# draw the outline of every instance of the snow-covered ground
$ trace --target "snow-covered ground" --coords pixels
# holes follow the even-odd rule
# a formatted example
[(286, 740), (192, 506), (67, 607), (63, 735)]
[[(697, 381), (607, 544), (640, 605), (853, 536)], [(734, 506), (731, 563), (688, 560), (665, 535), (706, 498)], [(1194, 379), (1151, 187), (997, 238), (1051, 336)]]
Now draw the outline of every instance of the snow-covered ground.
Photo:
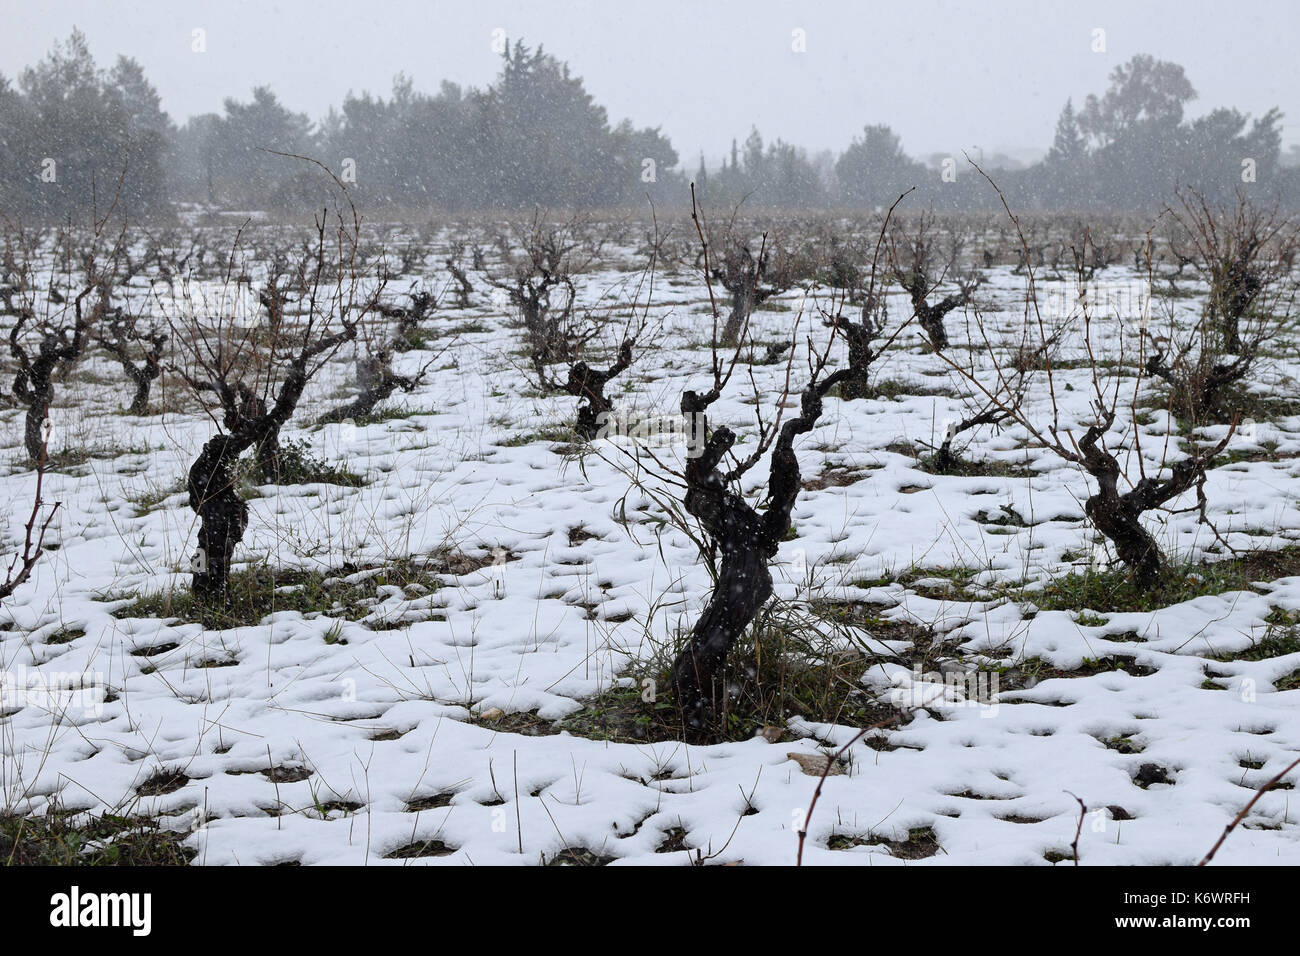
[[(125, 417), (120, 390), (79, 377), (85, 370), (111, 381), (121, 373), (99, 354), (59, 386), (52, 446), (117, 449), (46, 479), (46, 498), (62, 502), (47, 552), (30, 582), (0, 608), (0, 667), (11, 682), (0, 717), (0, 780), (5, 811), (71, 809), (164, 817), (206, 864), (538, 864), (571, 847), (622, 863), (684, 865), (700, 850), (712, 863), (791, 864), (817, 779), (804, 768), (861, 728), (792, 722), (783, 737), (698, 746), (678, 742), (614, 743), (572, 735), (511, 732), (510, 714), (558, 720), (612, 687), (695, 620), (711, 583), (699, 554), (648, 493), (629, 478), (633, 459), (608, 440), (582, 452), (544, 437), (572, 420), (575, 398), (530, 396), (509, 314), (479, 286), (472, 309), (439, 308), (427, 327), (443, 339), (462, 329), (440, 372), (399, 402), (415, 413), (356, 428), (306, 424), (350, 380), (351, 364), (340, 360), (312, 386), (286, 438), (310, 440), (314, 453), (366, 476), (363, 488), (321, 484), (261, 488), (238, 560), (286, 569), (374, 565), (453, 550), (491, 561), (426, 594), (383, 585), (372, 613), (359, 621), (282, 611), (258, 625), (217, 632), (172, 619), (130, 615), (124, 594), (185, 587), (196, 528), (181, 481), (213, 424), (196, 413)], [(1300, 667), (1300, 653), (1254, 661), (1217, 659), (1260, 641), (1273, 610), (1300, 611), (1300, 577), (1139, 613), (1040, 611), (1004, 595), (1010, 585), (1043, 582), (1101, 559), (1081, 510), (1092, 484), (1078, 469), (1028, 445), (1022, 428), (978, 429), (963, 456), (1027, 466), (1033, 477), (939, 477), (921, 471), (899, 443), (936, 440), (961, 407), (959, 382), (909, 333), (877, 374), (922, 387), (895, 400), (829, 401), (820, 425), (796, 444), (805, 480), (843, 466), (861, 477), (801, 494), (775, 570), (780, 598), (873, 602), (877, 615), (927, 626), (953, 643), (952, 657), (1010, 668), (1035, 659), (1061, 671), (1120, 655), (1133, 666), (1047, 680), (972, 706), (936, 706), (932, 686), (913, 688), (903, 645), (862, 660), (862, 687), (875, 698), (908, 706), (902, 722), (852, 746), (847, 771), (829, 776), (810, 823), (804, 862), (812, 864), (1042, 864), (1067, 857), (1086, 803), (1078, 854), (1083, 864), (1186, 864), (1197, 861), (1256, 790), (1300, 751), (1300, 690), (1274, 687)], [(1276, 548), (1300, 538), (1300, 417), (1263, 422), (1232, 441), (1235, 451), (1275, 448), (1215, 469), (1207, 485), (1211, 517), (1233, 547)], [(708, 297), (701, 277), (686, 271), (657, 276), (651, 313), (663, 327), (609, 392), (619, 409), (645, 416), (675, 413), (682, 389), (708, 387)], [(1300, 830), (1290, 788), (1268, 792), (1218, 853), (1216, 863), (1300, 863)], [(1, 434), (10, 554), (34, 480), (21, 455), (22, 411), (7, 410)], [(1023, 322), (1023, 279), (997, 268), (977, 295), (989, 326), (1013, 333)], [(1194, 513), (1147, 515), (1167, 554), (1201, 559), (1216, 542)], [(712, 419), (753, 433), (750, 366), (741, 366)], [(1089, 371), (1057, 372), (1063, 429), (1089, 422)], [(104, 682), (108, 701), (44, 699), (31, 688), (71, 673)], [(791, 291), (754, 316), (760, 340), (786, 338), (805, 296)], [(939, 581), (857, 586), (912, 569), (979, 568), (983, 572), (946, 597)], [(640, 263), (628, 252), (625, 265), (584, 276), (585, 301), (627, 282)], [(779, 364), (751, 369), (770, 413), (787, 371)], [(929, 828), (940, 849), (918, 860), (887, 844)], [(1142, 452), (1158, 460), (1168, 419), (1157, 413), (1142, 425)], [(395, 849), (436, 839), (450, 852), (417, 859), (386, 859)], [(1260, 375), (1271, 389), (1297, 367), (1278, 361)], [(975, 335), (956, 312), (948, 320), (956, 348)], [(687, 851), (656, 852), (677, 829)], [(400, 354), (398, 370), (418, 368), (428, 355)], [(1161, 767), (1168, 782), (1150, 781), (1145, 764)], [(169, 772), (172, 786), (140, 786)], [(1130, 421), (1112, 431), (1131, 445)], [(761, 496), (762, 467), (746, 490)], [(993, 524), (999, 508), (1018, 519)]]

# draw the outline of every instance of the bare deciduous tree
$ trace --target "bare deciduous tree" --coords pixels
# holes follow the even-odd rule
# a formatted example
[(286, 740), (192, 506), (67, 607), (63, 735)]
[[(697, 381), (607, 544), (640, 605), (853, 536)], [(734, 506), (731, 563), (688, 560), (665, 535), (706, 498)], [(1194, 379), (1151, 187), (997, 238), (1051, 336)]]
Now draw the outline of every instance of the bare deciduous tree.
[(43, 488), (46, 469), (46, 452), (43, 444), (36, 462), (35, 483), (32, 506), (25, 524), (21, 550), (16, 552), (8, 564), (4, 580), (0, 584), (0, 600), (7, 598), (29, 579), (43, 552), (45, 536), (61, 504), (57, 501), (41, 521), (41, 511), (44, 505)]
[[(233, 553), (248, 525), (248, 509), (236, 486), (235, 465), (244, 451), (254, 447), (263, 471), (273, 477), (278, 465), (278, 434), (294, 412), (308, 383), (342, 345), (356, 338), (361, 321), (374, 309), (383, 281), (362, 301), (357, 247), (361, 221), (353, 208), (350, 222), (340, 215), (331, 231), (325, 213), (316, 219), (315, 244), (297, 266), (293, 280), (298, 297), (297, 308), (283, 312), (277, 333), (227, 314), (207, 315), (198, 310), (173, 318), (172, 335), (185, 360), (177, 371), (214, 418), (220, 409), (223, 431), (205, 443), (186, 480), (190, 506), (199, 517), (198, 549), (192, 562), (194, 593), (208, 600), (225, 601)], [(234, 249), (227, 268), (228, 281), (233, 279)], [(215, 395), (217, 410), (205, 405)]]
[(455, 285), (456, 305), (457, 309), (468, 309), (471, 305), (471, 296), (474, 290), (464, 264), (464, 258), (466, 254), (466, 241), (460, 240), (453, 244), (451, 253), (445, 260), (445, 266), (451, 274)]
[[(1026, 294), (1028, 327), (1037, 333), (1045, 358), (1044, 375), (1051, 404), (1051, 421), (1045, 423), (1006, 386), (1013, 371), (994, 347), (987, 350), (987, 368), (944, 360), (968, 381), (994, 410), (1025, 429), (1033, 441), (1067, 461), (1079, 465), (1097, 484), (1097, 490), (1086, 499), (1085, 512), (1095, 528), (1112, 543), (1139, 588), (1153, 585), (1164, 566), (1164, 554), (1141, 520), (1144, 513), (1164, 507), (1195, 487), (1201, 519), (1206, 521), (1204, 487), (1208, 467), (1231, 439), (1232, 430), (1214, 446), (1195, 448), (1192, 453), (1171, 462), (1168, 458), (1169, 442), (1156, 474), (1147, 475), (1137, 431), (1132, 432), (1140, 475), (1125, 491), (1126, 476), (1117, 449), (1107, 445), (1106, 436), (1116, 422), (1122, 403), (1120, 381), (1107, 382), (1103, 364), (1093, 350), (1094, 314), (1086, 296), (1080, 299), (1083, 344), (1091, 373), (1093, 421), (1079, 438), (1061, 425), (1051, 350), (1051, 334), (1039, 308), (1033, 269), (1029, 268)], [(1138, 333), (1136, 370), (1128, 407), (1134, 413), (1143, 381), (1142, 334)], [(999, 187), (976, 164), (976, 168), (997, 193), (1019, 235), (1028, 259), (1028, 244)], [(1086, 248), (1078, 251), (1077, 265), (1080, 287), (1085, 286), (1089, 257)], [(1122, 357), (1125, 347), (1122, 331), (1117, 347)]]
[(170, 337), (165, 330), (144, 324), (140, 316), (118, 307), (102, 322), (95, 334), (95, 341), (119, 362), (135, 389), (127, 412), (134, 415), (147, 415), (152, 384), (162, 372), (162, 358)]
[[(27, 409), (23, 443), (33, 463), (45, 453), (44, 424), (53, 401), (55, 380), (67, 372), (83, 355), (100, 320), (108, 310), (114, 278), (111, 269), (113, 255), (99, 256), (106, 219), (97, 221), (78, 257), (82, 265), (79, 273), (65, 272), (71, 302), (55, 287), (52, 275), (50, 291), (44, 297), (44, 306), (39, 316), (30, 282), (32, 272), (30, 265), (19, 268), (17, 292), (23, 298), (9, 335), (9, 350), (18, 366), (11, 393)], [(125, 234), (125, 226), (114, 242), (120, 246)], [(73, 242), (70, 228), (67, 233), (69, 243)]]
[[(399, 328), (386, 340), (387, 330), (378, 323), (360, 323), (357, 340), (360, 353), (356, 360), (356, 397), (327, 411), (316, 420), (318, 424), (338, 423), (363, 418), (372, 414), (378, 405), (399, 391), (410, 393), (423, 384), (429, 371), (455, 342), (449, 340), (412, 374), (406, 375), (396, 372), (393, 368), (394, 349), (399, 341), (405, 341), (408, 334), (399, 317)], [(375, 312), (380, 315), (389, 314), (380, 307)]]
[[(711, 545), (721, 556), (714, 587), (704, 609), (672, 667), (670, 683), (688, 728), (696, 733), (706, 728), (722, 697), (722, 667), (729, 650), (751, 624), (773, 591), (773, 579), (768, 566), (790, 529), (791, 513), (800, 489), (800, 470), (793, 446), (797, 437), (814, 429), (822, 415), (825, 395), (852, 374), (848, 367), (827, 371), (828, 358), (837, 338), (838, 321), (826, 314), (832, 333), (822, 349), (809, 342), (807, 383), (799, 394), (799, 414), (782, 422), (782, 410), (790, 393), (790, 377), (795, 358), (792, 350), (777, 414), (769, 423), (759, 413), (757, 441), (750, 455), (738, 461), (732, 454), (738, 435), (726, 425), (709, 430), (708, 410), (722, 396), (737, 362), (740, 349), (734, 347), (729, 363), (720, 358), (719, 313), (714, 303), (713, 383), (707, 392), (685, 391), (681, 400), (681, 412), (688, 425), (687, 463), (677, 477), (685, 482), (684, 506), (703, 528)], [(760, 510), (739, 492), (739, 481), (769, 454), (766, 507)], [(703, 226), (693, 202), (693, 213), (708, 265)], [(799, 335), (797, 321), (792, 337)]]
[(546, 225), (538, 213), (527, 225), (514, 227), (513, 237), (497, 236), (497, 243), (508, 259), (508, 271), (487, 271), (488, 284), (504, 293), (510, 305), (519, 310), (532, 368), (539, 380), (544, 379), (546, 366), (574, 359), (576, 353), (595, 330), (582, 324), (575, 315), (576, 295), (574, 277), (590, 265), (597, 253), (588, 239), (581, 235), (576, 221), (556, 226)]
[(1296, 288), (1288, 278), (1300, 241), (1298, 226), (1275, 207), (1261, 209), (1240, 195), (1232, 208), (1215, 207), (1194, 190), (1179, 190), (1179, 207), (1165, 210), (1194, 250), (1194, 263), (1210, 287), (1197, 323), (1188, 332), (1177, 328), (1172, 311), (1164, 335), (1150, 332), (1153, 348), (1144, 370), (1165, 382), (1169, 389), (1168, 403), (1175, 413), (1199, 423), (1212, 418), (1229, 419), (1240, 412), (1231, 394), (1235, 386), (1245, 382), (1267, 347), (1290, 322), (1294, 311)]
[[(909, 295), (916, 318), (936, 351), (947, 348), (949, 341), (944, 319), (950, 312), (967, 304), (982, 278), (973, 272), (963, 276), (955, 276), (962, 247), (960, 241), (951, 241), (946, 258), (937, 254), (936, 220), (933, 214), (922, 214), (911, 233), (900, 224), (892, 232), (891, 257), (895, 279)], [(959, 289), (934, 303), (929, 300), (949, 274), (954, 275)]]
[(424, 339), (419, 325), (437, 305), (434, 294), (426, 290), (408, 292), (411, 305), (407, 307), (394, 306), (383, 304), (376, 305), (376, 311), (385, 318), (396, 319), (399, 324), (392, 339), (391, 346), (395, 351), (408, 351), (418, 347)]
[(769, 234), (763, 233), (758, 243), (758, 255), (753, 253), (748, 242), (729, 234), (722, 240), (722, 254), (709, 265), (709, 277), (729, 293), (730, 306), (720, 339), (721, 344), (730, 347), (739, 343), (746, 332), (752, 312), (765, 301), (786, 291), (813, 274), (811, 265), (800, 257), (769, 242)]

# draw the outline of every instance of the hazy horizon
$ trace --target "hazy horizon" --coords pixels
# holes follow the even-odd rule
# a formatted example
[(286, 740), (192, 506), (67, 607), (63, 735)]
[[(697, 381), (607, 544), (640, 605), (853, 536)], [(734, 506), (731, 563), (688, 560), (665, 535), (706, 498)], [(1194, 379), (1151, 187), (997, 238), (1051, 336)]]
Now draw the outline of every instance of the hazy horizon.
[[(778, 0), (720, 3), (706, 7), (669, 0), (645, 10), (628, 4), (484, 1), (469, 9), (453, 3), (392, 0), (362, 6), (334, 1), (266, 7), (249, 3), (59, 0), (37, 8), (3, 0), (9, 29), (0, 39), (0, 72), (12, 78), (79, 27), (100, 66), (110, 66), (119, 53), (138, 59), (174, 121), (221, 110), (225, 97), (247, 100), (254, 85), (270, 85), (285, 105), (318, 121), (350, 91), (388, 95), (394, 75), (405, 71), (419, 89), (435, 93), (442, 80), (483, 88), (500, 70), (493, 36), (539, 44), (568, 64), (611, 120), (661, 127), (689, 169), (702, 151), (712, 165), (754, 125), (769, 142), (779, 137), (809, 151), (842, 151), (867, 123), (888, 123), (912, 156), (980, 149), (1024, 158), (1049, 147), (1058, 113), (1068, 96), (1079, 106), (1088, 93), (1103, 93), (1111, 70), (1139, 52), (1180, 63), (1199, 94), (1188, 110), (1192, 117), (1230, 106), (1257, 117), (1275, 105), (1283, 111), (1283, 149), (1300, 142), (1300, 64), (1289, 49), (1300, 28), (1300, 7), (1264, 2), (1245, 12), (1185, 3), (1097, 3), (1084, 10), (1019, 2), (987, 6), (926, 0), (906, 6), (832, 1), (814, 9)], [(205, 30), (206, 53), (191, 51), (194, 29)], [(1105, 30), (1105, 52), (1093, 52), (1096, 29)], [(795, 52), (796, 30), (803, 30), (805, 52)]]

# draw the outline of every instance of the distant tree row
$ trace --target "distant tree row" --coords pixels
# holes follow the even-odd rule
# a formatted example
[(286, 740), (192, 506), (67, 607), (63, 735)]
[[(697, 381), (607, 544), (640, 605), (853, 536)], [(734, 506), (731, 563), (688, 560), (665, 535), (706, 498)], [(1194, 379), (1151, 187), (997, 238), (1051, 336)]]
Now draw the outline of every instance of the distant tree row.
[(176, 131), (137, 61), (120, 56), (111, 71), (98, 70), (81, 33), (75, 30), (65, 44), (57, 44), (45, 60), (21, 72), (16, 85), (0, 74), (0, 212), (59, 219), (71, 214), (82, 215), (97, 203), (105, 209), (116, 198), (119, 208), (128, 215), (142, 215), (157, 210), (168, 199), (167, 151)]
[[(1149, 209), (1161, 206), (1177, 185), (1193, 189), (1215, 202), (1228, 202), (1245, 185), (1264, 199), (1274, 197), (1293, 207), (1300, 207), (1300, 165), (1282, 166), (1280, 112), (1275, 108), (1254, 119), (1234, 109), (1219, 108), (1191, 122), (1184, 118), (1185, 106), (1197, 96), (1182, 67), (1141, 54), (1113, 70), (1104, 96), (1089, 95), (1080, 111), (1068, 99), (1060, 115), (1052, 147), (1042, 161), (1023, 169), (993, 169), (1008, 198), (1020, 209)], [(886, 207), (906, 189), (917, 186), (916, 201), (949, 211), (989, 209), (991, 197), (985, 183), (960, 152), (928, 166), (907, 155), (898, 136), (887, 125), (868, 125), (829, 169), (809, 160), (803, 151), (778, 141), (764, 152), (757, 131), (712, 175), (701, 165), (695, 176), (713, 201), (733, 202), (745, 198), (757, 205)]]
[(1024, 171), (1015, 187), (1021, 196), (1043, 206), (1056, 207), (1073, 204), (1116, 209), (1149, 208), (1161, 204), (1175, 185), (1193, 188), (1215, 202), (1226, 202), (1245, 184), (1300, 205), (1300, 169), (1281, 168), (1281, 112), (1275, 108), (1254, 120), (1234, 109), (1219, 108), (1191, 122), (1184, 119), (1184, 108), (1197, 94), (1180, 66), (1139, 54), (1112, 71), (1109, 89), (1101, 98), (1090, 94), (1077, 114), (1069, 100), (1060, 114), (1052, 147), (1043, 163)]
[(292, 206), (310, 197), (320, 180), (264, 149), (324, 157), (363, 202), (422, 208), (467, 209), (529, 206), (612, 206), (641, 201), (646, 193), (663, 193), (679, 160), (670, 142), (655, 129), (637, 129), (627, 120), (612, 129), (605, 112), (562, 63), (546, 53), (519, 43), (506, 46), (499, 78), (485, 90), (465, 89), (446, 81), (436, 95), (417, 92), (409, 78), (398, 75), (389, 98), (351, 94), (314, 129), (307, 116), (286, 110), (268, 87), (255, 88), (250, 103), (227, 99), (224, 114), (192, 118), (177, 134), (178, 186), (183, 196), (217, 204)]
[[(327, 162), (364, 205), (456, 211), (534, 206), (588, 208), (679, 201), (689, 177), (711, 206), (881, 208), (915, 185), (918, 201), (946, 211), (989, 209), (991, 194), (960, 153), (922, 163), (906, 153), (897, 134), (884, 124), (867, 125), (838, 158), (828, 151), (815, 155), (779, 139), (766, 144), (757, 128), (712, 170), (703, 161), (688, 178), (671, 142), (656, 128), (637, 128), (627, 120), (615, 126), (567, 66), (539, 48), (507, 43), (498, 77), (483, 91), (444, 82), (436, 95), (420, 92), (400, 73), (388, 97), (350, 94), (319, 123), (284, 106), (268, 86), (255, 87), (250, 100), (226, 99), (223, 114), (201, 114), (177, 128), (161, 107), (159, 96), (136, 61), (120, 56), (112, 70), (98, 69), (79, 31), (12, 82), (0, 74), (0, 213), (56, 219), (114, 199), (128, 216), (167, 213), (173, 200), (224, 208), (304, 211), (320, 203), (321, 179), (278, 153), (309, 155)], [(1047, 157), (1026, 169), (997, 169), (999, 185), (1020, 209), (1140, 209), (1160, 205), (1177, 183), (1224, 200), (1246, 184), (1257, 195), (1300, 207), (1300, 166), (1281, 164), (1281, 115), (1275, 108), (1254, 119), (1233, 109), (1218, 109), (1189, 122), (1183, 112), (1196, 93), (1180, 66), (1140, 54), (1114, 70), (1106, 93), (1088, 97), (1079, 111), (1067, 100)]]

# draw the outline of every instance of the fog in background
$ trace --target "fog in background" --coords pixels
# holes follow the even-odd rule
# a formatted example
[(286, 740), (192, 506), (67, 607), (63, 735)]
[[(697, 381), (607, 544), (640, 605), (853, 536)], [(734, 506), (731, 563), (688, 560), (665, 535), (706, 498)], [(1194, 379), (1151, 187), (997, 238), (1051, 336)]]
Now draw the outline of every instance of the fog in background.
[[(320, 118), (349, 91), (388, 93), (394, 74), (405, 71), (420, 89), (434, 91), (444, 78), (466, 86), (487, 86), (499, 68), (491, 46), (493, 29), (544, 47), (568, 64), (612, 117), (629, 118), (639, 126), (661, 126), (684, 157), (704, 151), (713, 163), (752, 125), (812, 151), (844, 148), (865, 123), (888, 123), (913, 155), (981, 146), (987, 151), (1046, 151), (1063, 101), (1103, 90), (1110, 70), (1138, 52), (1182, 64), (1199, 94), (1192, 115), (1227, 106), (1258, 113), (1277, 105), (1287, 117), (1283, 145), (1300, 144), (1300, 82), (1300, 7), (1293, 3), (1123, 2), (1058, 3), (832, 0), (815, 4), (766, 0), (616, 2), (355, 0), (186, 2), (177, 0), (4, 2), (0, 71), (10, 76), (41, 58), (75, 26), (85, 32), (96, 60), (107, 65), (121, 52), (137, 59), (160, 92), (163, 106), (178, 123), (203, 112), (220, 112), (224, 96), (246, 96), (253, 85), (271, 85), (288, 108)], [(207, 53), (191, 53), (192, 29), (206, 29)], [(791, 51), (794, 29), (806, 30), (806, 54)], [(1096, 28), (1105, 29), (1106, 53), (1091, 52)]]
[[(794, 3), (757, 0), (718, 3), (434, 2), (101, 2), (7, 3), (0, 43), (0, 101), (1, 199), (26, 193), (39, 163), (55, 158), (65, 186), (105, 177), (129, 142), (133, 157), (127, 197), (141, 210), (166, 200), (282, 206), (311, 198), (257, 147), (309, 152), (337, 168), (343, 157), (355, 159), (362, 198), (402, 205), (611, 205), (638, 200), (646, 192), (675, 195), (688, 180), (711, 177), (715, 198), (786, 206), (871, 205), (966, 153), (989, 168), (1021, 173), (1001, 181), (1025, 205), (1131, 206), (1149, 203), (1175, 181), (1202, 177), (1201, 189), (1231, 191), (1246, 160), (1261, 191), (1300, 197), (1281, 170), (1300, 163), (1300, 65), (1294, 53), (1300, 8), (1282, 1), (1235, 8), (1216, 3)], [(1083, 116), (1087, 97), (1103, 98), (1135, 56), (1147, 56), (1153, 76), (1118, 92), (1106, 115)], [(966, 186), (944, 192), (928, 181), (919, 198), (960, 209), (979, 201)], [(59, 97), (89, 62), (105, 76), (97, 89)], [(65, 211), (75, 188), (60, 199), (47, 189), (37, 211)], [(85, 49), (47, 59), (76, 29)], [(518, 53), (526, 46), (509, 83), (501, 46)], [(25, 88), (24, 72), (44, 61), (43, 82)]]

